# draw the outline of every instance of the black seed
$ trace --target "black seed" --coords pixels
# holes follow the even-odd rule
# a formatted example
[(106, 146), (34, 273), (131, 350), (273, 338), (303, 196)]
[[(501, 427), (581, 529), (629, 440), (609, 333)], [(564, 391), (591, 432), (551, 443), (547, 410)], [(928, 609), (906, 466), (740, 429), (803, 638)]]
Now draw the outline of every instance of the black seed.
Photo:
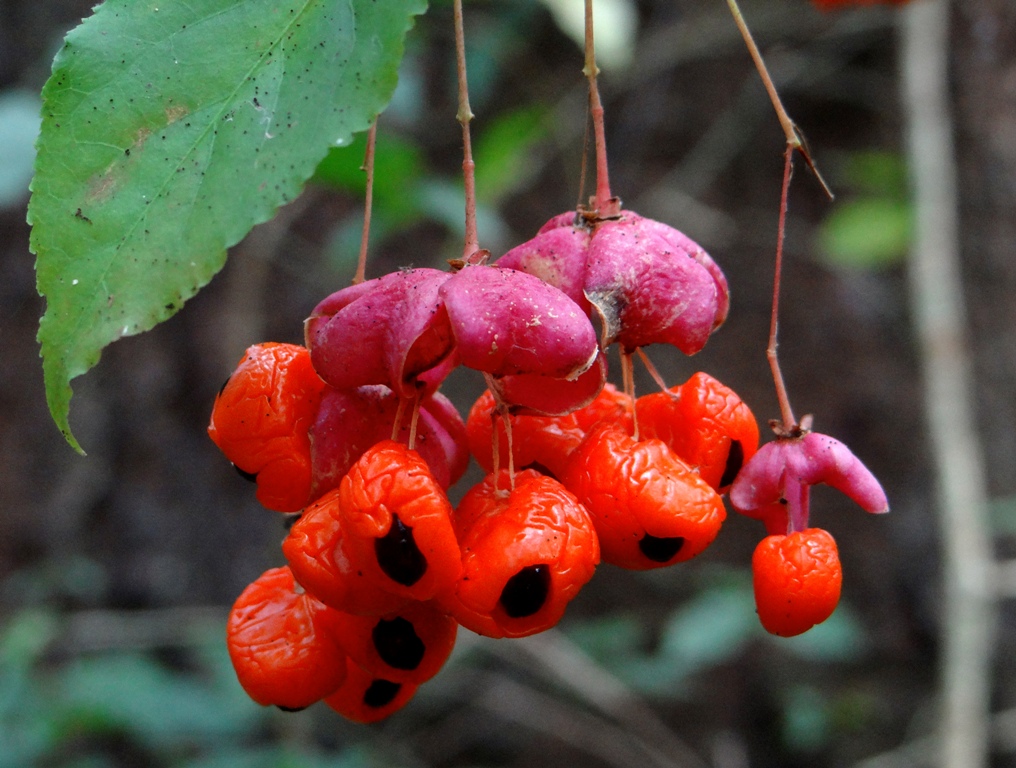
[(402, 670), (413, 670), (418, 667), (424, 656), (426, 649), (411, 622), (401, 617), (390, 620), (381, 619), (372, 631), (372, 641), (381, 659), (391, 667)]
[(392, 515), (392, 521), (389, 532), (385, 536), (375, 540), (375, 552), (379, 565), (383, 572), (397, 583), (409, 587), (416, 583), (425, 574), (427, 567), (427, 561), (415, 543), (411, 528), (403, 524), (397, 515)]
[(544, 465), (538, 462), (533, 462), (522, 468), (525, 469), (532, 469), (547, 477), (557, 479), (556, 475), (548, 468)]
[(684, 537), (657, 537), (647, 534), (639, 542), (639, 549), (648, 559), (654, 562), (663, 563), (668, 561), (676, 555), (682, 547), (685, 541)]
[(281, 705), (275, 705), (278, 709), (284, 712), (297, 712), (302, 711), (308, 707), (289, 707)]
[(522, 618), (536, 614), (544, 605), (550, 592), (550, 570), (548, 565), (540, 564), (524, 568), (509, 579), (502, 591), (500, 598), (500, 602), (507, 615), (512, 618)]
[(218, 392), (218, 395), (221, 396), (231, 379), (231, 377), (227, 377), (225, 381), (223, 383)]
[(237, 473), (246, 480), (252, 482), (256, 482), (257, 478), (257, 473), (252, 473), (245, 471), (238, 466), (234, 464), (233, 466)]
[(366, 706), (374, 708), (381, 708), (392, 702), (401, 688), (401, 684), (382, 679), (375, 679), (366, 690), (363, 697), (363, 702)]
[(735, 479), (743, 464), (744, 458), (743, 445), (739, 441), (733, 440), (730, 445), (724, 471), (719, 484), (721, 488), (731, 484)]

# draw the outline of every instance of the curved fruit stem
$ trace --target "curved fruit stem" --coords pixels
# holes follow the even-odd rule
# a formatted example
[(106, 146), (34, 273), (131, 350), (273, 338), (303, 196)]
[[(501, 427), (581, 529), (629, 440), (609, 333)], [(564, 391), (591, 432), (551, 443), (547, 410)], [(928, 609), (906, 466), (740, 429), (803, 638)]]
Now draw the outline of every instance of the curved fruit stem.
[(590, 113), (593, 125), (596, 157), (596, 184), (595, 207), (600, 219), (618, 215), (620, 208), (620, 201), (612, 197), (610, 189), (604, 121), (604, 109), (601, 101), (597, 83), (598, 68), (595, 59), (594, 33), (592, 0), (585, 0), (585, 61), (583, 71), (589, 82), (589, 93)]
[(463, 173), (465, 196), (465, 239), (463, 253), (463, 262), (472, 264), (482, 261), (485, 255), (479, 246), (476, 217), (475, 164), (472, 156), (470, 131), (469, 124), (473, 117), (469, 101), (466, 67), (462, 0), (455, 0), (453, 7), (455, 30), (457, 77), (458, 81), (458, 109), (456, 117), (462, 128), (463, 148)]
[(415, 446), (421, 405), (421, 399), (418, 391), (412, 399), (412, 407), (410, 425), (407, 447), (411, 450), (415, 450)]
[(581, 211), (586, 204), (588, 199), (586, 195), (588, 168), (588, 162), (590, 142), (590, 135), (591, 129), (589, 115), (587, 112), (584, 130), (578, 188), (578, 198), (576, 202), (576, 210)]
[(364, 219), (357, 268), (352, 281), (354, 285), (364, 281), (368, 248), (372, 206), (374, 174), (374, 164), (377, 124), (378, 119), (376, 116), (368, 132), (366, 149), (364, 162), (362, 168), (366, 173), (366, 182), (364, 212)]
[(660, 387), (661, 391), (673, 397), (673, 393), (669, 390), (663, 377), (651, 360), (641, 347), (638, 347), (637, 352), (647, 371), (656, 384)]
[(757, 69), (772, 103), (786, 138), (788, 149), (799, 151), (809, 168), (813, 172), (829, 199), (833, 199), (834, 195), (813, 161), (805, 143), (797, 127), (785, 109), (759, 50), (753, 38), (736, 0), (727, 0), (731, 12)]
[(515, 489), (515, 472), (513, 442), (513, 433), (508, 409), (506, 405), (502, 405), (497, 408), (505, 428), (508, 457), (507, 458), (507, 464), (510, 487), (510, 491)]
[(400, 395), (398, 402), (392, 428), (391, 440), (397, 442), (399, 434), (401, 430), (402, 423), (405, 413), (405, 409), (409, 398)]
[(620, 357), (621, 361), (622, 383), (624, 393), (628, 396), (628, 400), (630, 404), (633, 427), (633, 437), (635, 441), (639, 441), (639, 429), (637, 415), (637, 409), (635, 405), (634, 367), (631, 353), (622, 351)]
[(804, 531), (809, 527), (810, 509), (810, 486), (804, 484), (795, 478), (788, 478), (784, 493), (784, 497), (787, 507), (787, 534)]
[(791, 433), (797, 425), (793, 413), (778, 360), (777, 351), (778, 314), (784, 242), (785, 238), (786, 217), (788, 206), (788, 196), (793, 167), (792, 163), (794, 148), (788, 144), (785, 153), (784, 171), (781, 196), (779, 220), (774, 272), (774, 280), (770, 331), (767, 355), (775, 386), (782, 419), (782, 431), (787, 434)]
[(489, 373), (483, 373), (489, 390), (494, 398), (494, 406), (491, 412), (492, 440), (492, 474), (495, 479), (495, 489), (500, 470), (500, 443), (497, 426), (499, 418), (504, 426), (507, 448), (507, 466), (510, 486), (509, 490), (515, 490), (515, 474), (513, 440), (513, 433), (508, 404), (502, 400), (494, 379)]

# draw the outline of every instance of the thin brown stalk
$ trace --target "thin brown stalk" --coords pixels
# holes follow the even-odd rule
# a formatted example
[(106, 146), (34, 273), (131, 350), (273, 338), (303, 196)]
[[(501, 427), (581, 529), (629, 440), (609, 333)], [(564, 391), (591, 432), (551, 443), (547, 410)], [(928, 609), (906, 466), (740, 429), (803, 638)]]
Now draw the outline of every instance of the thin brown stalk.
[(600, 217), (605, 218), (616, 215), (619, 211), (619, 201), (613, 198), (610, 189), (604, 118), (604, 110), (600, 96), (597, 81), (599, 70), (595, 60), (593, 9), (592, 0), (585, 0), (585, 61), (583, 71), (589, 82), (589, 107), (594, 133), (596, 160), (596, 192), (594, 205)]
[(651, 377), (664, 393), (671, 394), (664, 379), (644, 350), (640, 347), (637, 352), (647, 371)]
[(510, 489), (514, 491), (515, 483), (515, 471), (513, 451), (513, 433), (508, 406), (501, 398), (496, 387), (494, 378), (489, 373), (483, 373), (488, 389), (494, 397), (494, 406), (491, 412), (493, 469), (492, 473), (495, 478), (495, 490), (497, 490), (496, 479), (499, 474), (501, 464), (500, 449), (500, 441), (498, 433), (498, 421), (500, 420), (503, 425), (506, 437), (507, 451), (507, 466), (509, 477)]
[(392, 429), (392, 435), (391, 439), (394, 441), (398, 441), (402, 425), (402, 420), (403, 420), (408, 399), (405, 397), (399, 397), (398, 403)]
[(374, 118), (367, 135), (367, 144), (364, 162), (362, 168), (366, 173), (366, 182), (363, 226), (357, 268), (352, 283), (358, 284), (364, 281), (366, 267), (371, 219), (374, 176), (374, 165), (377, 124), (377, 117)]
[(782, 419), (782, 430), (789, 434), (797, 424), (795, 420), (778, 360), (777, 350), (778, 316), (783, 254), (790, 182), (792, 177), (794, 148), (788, 143), (785, 152), (784, 174), (782, 186), (774, 274), (774, 280), (770, 331), (767, 355), (775, 386)]
[(418, 392), (413, 398), (409, 433), (407, 447), (411, 450), (415, 450), (415, 446), (421, 405), (421, 400)]
[[(510, 489), (514, 491), (515, 485), (515, 470), (513, 450), (513, 432), (508, 411), (507, 406), (501, 405), (499, 409), (506, 433), (507, 451), (508, 455), (507, 460)], [(495, 441), (498, 437), (495, 435)]]
[(799, 152), (819, 182), (827, 196), (832, 199), (834, 195), (813, 161), (796, 125), (790, 117), (783, 105), (777, 90), (763, 59), (760, 51), (740, 10), (737, 0), (727, 0), (731, 12), (769, 96), (785, 136), (788, 147)]
[(577, 209), (581, 209), (586, 204), (586, 191), (588, 164), (590, 141), (590, 122), (588, 113), (583, 138), (583, 143), (580, 168), (579, 185), (578, 183), (579, 191), (577, 205)]
[(475, 263), (484, 257), (479, 245), (476, 214), (475, 165), (471, 148), (470, 121), (474, 118), (469, 101), (465, 51), (462, 0), (455, 0), (453, 7), (455, 29), (456, 61), (458, 84), (458, 104), (457, 119), (462, 129), (463, 153), (463, 173), (465, 197), (465, 237), (462, 260), (466, 263)]
[(633, 426), (633, 437), (637, 442), (639, 439), (639, 431), (635, 401), (634, 368), (631, 354), (621, 351), (621, 361), (622, 383), (624, 392), (628, 397), (630, 403)]

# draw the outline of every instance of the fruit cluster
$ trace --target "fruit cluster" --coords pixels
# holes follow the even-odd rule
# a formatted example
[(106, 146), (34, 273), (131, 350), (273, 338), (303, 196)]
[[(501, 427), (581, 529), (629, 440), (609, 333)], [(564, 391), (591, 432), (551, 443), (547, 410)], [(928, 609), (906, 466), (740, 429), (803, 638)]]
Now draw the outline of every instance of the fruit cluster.
[[(229, 617), (228, 645), (240, 682), (255, 701), (294, 710), (321, 700), (351, 720), (373, 722), (400, 708), (449, 658), (459, 626), (492, 638), (523, 637), (553, 627), (601, 561), (629, 569), (659, 568), (695, 558), (716, 538), (726, 514), (721, 495), (729, 492), (735, 509), (764, 521), (771, 534), (757, 549), (753, 565), (760, 618), (769, 632), (794, 635), (829, 616), (839, 597), (840, 569), (830, 534), (807, 527), (807, 490), (813, 483), (830, 482), (874, 512), (886, 506), (878, 484), (840, 442), (804, 431), (759, 448), (757, 420), (738, 395), (705, 372), (664, 391), (635, 398), (631, 381), (632, 355), (643, 346), (661, 342), (693, 355), (727, 317), (728, 285), (716, 263), (694, 242), (668, 226), (625, 211), (603, 218), (583, 210), (554, 217), (536, 235), (492, 264), (464, 264), (456, 270), (410, 269), (352, 285), (322, 300), (305, 323), (305, 346), (271, 343), (250, 347), (216, 399), (208, 433), (242, 475), (256, 482), (258, 500), (271, 510), (300, 513), (281, 546), (287, 565), (267, 571), (240, 596)], [(437, 387), (459, 364), (482, 372), (488, 386), (464, 420)], [(445, 492), (463, 476), (471, 455), (488, 474), (453, 508)], [(619, 344), (626, 388), (607, 384), (606, 347)]]

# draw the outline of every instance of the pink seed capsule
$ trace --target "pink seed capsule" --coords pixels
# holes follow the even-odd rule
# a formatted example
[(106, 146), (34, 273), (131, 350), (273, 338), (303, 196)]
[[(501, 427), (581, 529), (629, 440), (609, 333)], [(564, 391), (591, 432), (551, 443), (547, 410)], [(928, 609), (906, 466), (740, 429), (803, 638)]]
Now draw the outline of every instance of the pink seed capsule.
[(660, 235), (663, 225), (628, 212), (618, 220), (606, 221), (598, 225), (591, 242), (587, 259), (584, 291), (600, 317), (603, 329), (603, 346), (617, 341), (627, 352), (654, 343), (667, 343), (690, 355), (701, 350), (710, 335), (725, 317), (728, 300), (725, 279), (721, 288), (713, 272), (704, 263), (702, 249), (676, 231), (669, 239)]
[[(404, 396), (414, 395), (421, 381), (430, 392), (451, 369), (447, 359), (453, 354), (454, 341), (439, 293), (440, 286), (451, 277), (451, 273), (430, 269), (413, 269), (396, 272), (338, 291), (319, 303), (305, 323), (305, 335), (314, 366), (321, 378), (335, 388), (348, 389), (374, 384), (384, 384)], [(441, 371), (441, 376), (431, 376), (435, 371)]]
[(573, 211), (558, 215), (546, 223), (532, 239), (510, 250), (497, 260), (496, 266), (514, 269), (536, 276), (545, 282), (558, 288), (579, 305), (583, 312), (588, 315), (591, 311), (591, 306), (584, 293), (585, 272), (587, 252), (593, 229)]
[[(400, 397), (384, 385), (369, 385), (350, 390), (327, 389), (321, 401), (310, 435), (315, 499), (335, 487), (363, 453), (376, 444), (392, 437), (394, 423), (399, 414)], [(435, 480), (444, 488), (448, 488), (464, 474), (469, 460), (464, 422), (452, 403), (439, 392), (421, 398), (414, 447), (430, 468)], [(408, 444), (411, 416), (407, 407), (401, 415), (401, 425), (397, 438), (400, 443)]]
[[(846, 445), (831, 437), (820, 433), (809, 432), (799, 437), (781, 437), (762, 446), (741, 470), (731, 488), (729, 497), (732, 504), (741, 514), (765, 520), (771, 532), (777, 530), (785, 523), (787, 528), (782, 533), (805, 530), (808, 526), (810, 487), (819, 484), (826, 484), (842, 492), (868, 512), (878, 514), (888, 512), (888, 500), (878, 480), (850, 450)], [(785, 517), (778, 514), (781, 507), (785, 510)]]
[(559, 288), (589, 313), (596, 312), (602, 327), (601, 347), (618, 341), (627, 352), (654, 343), (669, 343), (689, 355), (701, 350), (710, 334), (725, 321), (729, 307), (729, 289), (725, 276), (710, 256), (696, 243), (675, 228), (628, 211), (616, 218), (590, 221), (573, 213), (560, 214), (546, 223), (534, 238), (507, 252), (496, 265), (524, 270)]
[(444, 283), (439, 290), (455, 340), (458, 358), (463, 365), (499, 377), (524, 374), (532, 374), (567, 379), (575, 378), (593, 365), (598, 355), (595, 331), (582, 309), (560, 290), (527, 273), (495, 266), (467, 266)]

